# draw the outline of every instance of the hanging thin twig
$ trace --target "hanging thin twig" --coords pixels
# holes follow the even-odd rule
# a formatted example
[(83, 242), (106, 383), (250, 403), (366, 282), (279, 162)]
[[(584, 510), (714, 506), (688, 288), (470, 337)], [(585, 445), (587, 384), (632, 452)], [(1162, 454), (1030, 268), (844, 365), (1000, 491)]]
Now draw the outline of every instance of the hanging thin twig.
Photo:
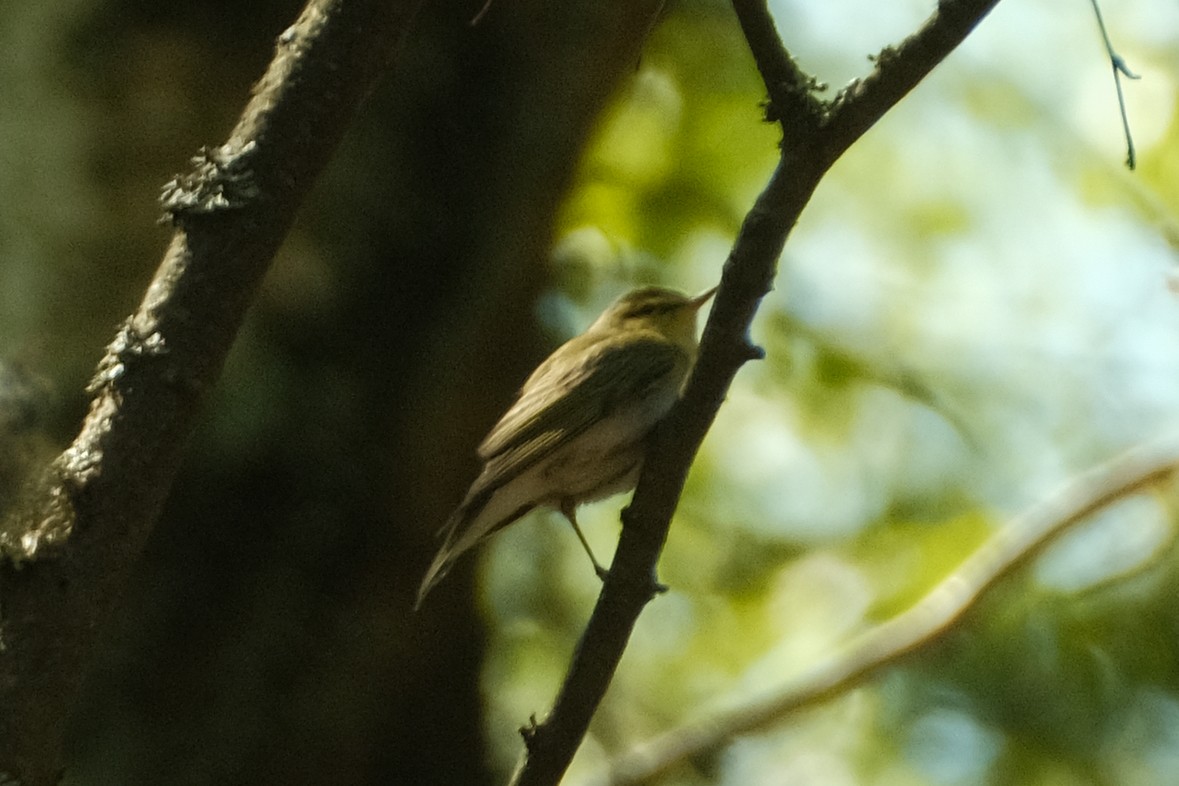
[(1134, 80), (1140, 79), (1140, 75), (1133, 73), (1119, 54), (1114, 49), (1107, 30), (1099, 7), (1098, 0), (1091, 0), (1094, 11), (1111, 64), (1127, 148), (1126, 164), (1129, 170), (1134, 170), (1136, 166), (1136, 154), (1126, 108), (1121, 80), (1122, 75)]

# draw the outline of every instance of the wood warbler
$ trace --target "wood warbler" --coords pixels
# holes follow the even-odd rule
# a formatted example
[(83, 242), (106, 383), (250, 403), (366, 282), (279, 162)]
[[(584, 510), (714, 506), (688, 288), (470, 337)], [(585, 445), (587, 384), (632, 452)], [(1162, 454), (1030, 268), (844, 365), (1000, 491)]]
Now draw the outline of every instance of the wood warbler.
[(693, 297), (661, 287), (642, 287), (620, 296), (582, 333), (559, 347), (526, 380), (516, 399), (477, 449), (484, 466), (463, 500), (439, 532), (445, 539), (421, 584), (415, 608), (463, 554), (537, 506), (558, 509), (569, 520), (601, 577), (606, 573), (594, 557), (575, 519), (576, 506), (635, 488), (651, 430), (677, 400), (697, 354), (696, 314), (715, 292), (715, 287)]

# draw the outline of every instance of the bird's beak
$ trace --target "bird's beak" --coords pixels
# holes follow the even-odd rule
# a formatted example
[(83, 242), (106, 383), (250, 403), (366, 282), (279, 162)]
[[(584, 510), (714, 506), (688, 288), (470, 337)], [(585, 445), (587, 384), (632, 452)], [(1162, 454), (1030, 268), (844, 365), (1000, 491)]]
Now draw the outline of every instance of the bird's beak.
[(688, 300), (690, 306), (695, 310), (697, 310), (705, 304), (714, 295), (718, 288), (719, 287), (713, 287)]

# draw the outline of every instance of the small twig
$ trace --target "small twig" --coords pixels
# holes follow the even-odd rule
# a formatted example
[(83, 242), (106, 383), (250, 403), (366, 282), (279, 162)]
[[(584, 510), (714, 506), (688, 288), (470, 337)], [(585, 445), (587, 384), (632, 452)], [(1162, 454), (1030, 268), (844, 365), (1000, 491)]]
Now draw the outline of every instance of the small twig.
[(479, 24), (492, 6), (493, 0), (485, 0), (484, 4), (476, 14), (469, 22), (469, 27), (474, 27)]
[(609, 774), (594, 783), (598, 786), (628, 786), (646, 782), (674, 766), (722, 747), (735, 737), (766, 726), (799, 709), (840, 691), (914, 650), (933, 643), (969, 611), (981, 595), (1061, 532), (1097, 511), (1172, 474), (1179, 470), (1179, 433), (1136, 448), (1069, 480), (1057, 491), (1009, 521), (949, 575), (908, 610), (858, 635), (841, 649), (755, 702), (682, 726), (643, 744), (616, 761)]
[(1133, 73), (1119, 54), (1114, 49), (1100, 10), (1098, 0), (1091, 0), (1092, 5), (1111, 64), (1122, 123), (1127, 146), (1127, 155), (1126, 164), (1129, 170), (1134, 170), (1136, 166), (1136, 155), (1121, 82), (1121, 76), (1136, 80), (1140, 79), (1140, 75)]

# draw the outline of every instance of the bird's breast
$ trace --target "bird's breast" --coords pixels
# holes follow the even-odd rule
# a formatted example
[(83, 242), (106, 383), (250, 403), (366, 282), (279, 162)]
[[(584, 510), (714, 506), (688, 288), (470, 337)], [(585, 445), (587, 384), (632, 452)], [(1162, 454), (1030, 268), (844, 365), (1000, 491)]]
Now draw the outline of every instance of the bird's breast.
[(646, 452), (647, 438), (652, 428), (667, 412), (677, 398), (675, 390), (665, 393), (657, 392), (628, 404), (598, 422), (557, 451), (543, 463), (542, 473), (547, 483), (558, 492), (555, 496), (587, 502), (629, 490), (634, 487)]

